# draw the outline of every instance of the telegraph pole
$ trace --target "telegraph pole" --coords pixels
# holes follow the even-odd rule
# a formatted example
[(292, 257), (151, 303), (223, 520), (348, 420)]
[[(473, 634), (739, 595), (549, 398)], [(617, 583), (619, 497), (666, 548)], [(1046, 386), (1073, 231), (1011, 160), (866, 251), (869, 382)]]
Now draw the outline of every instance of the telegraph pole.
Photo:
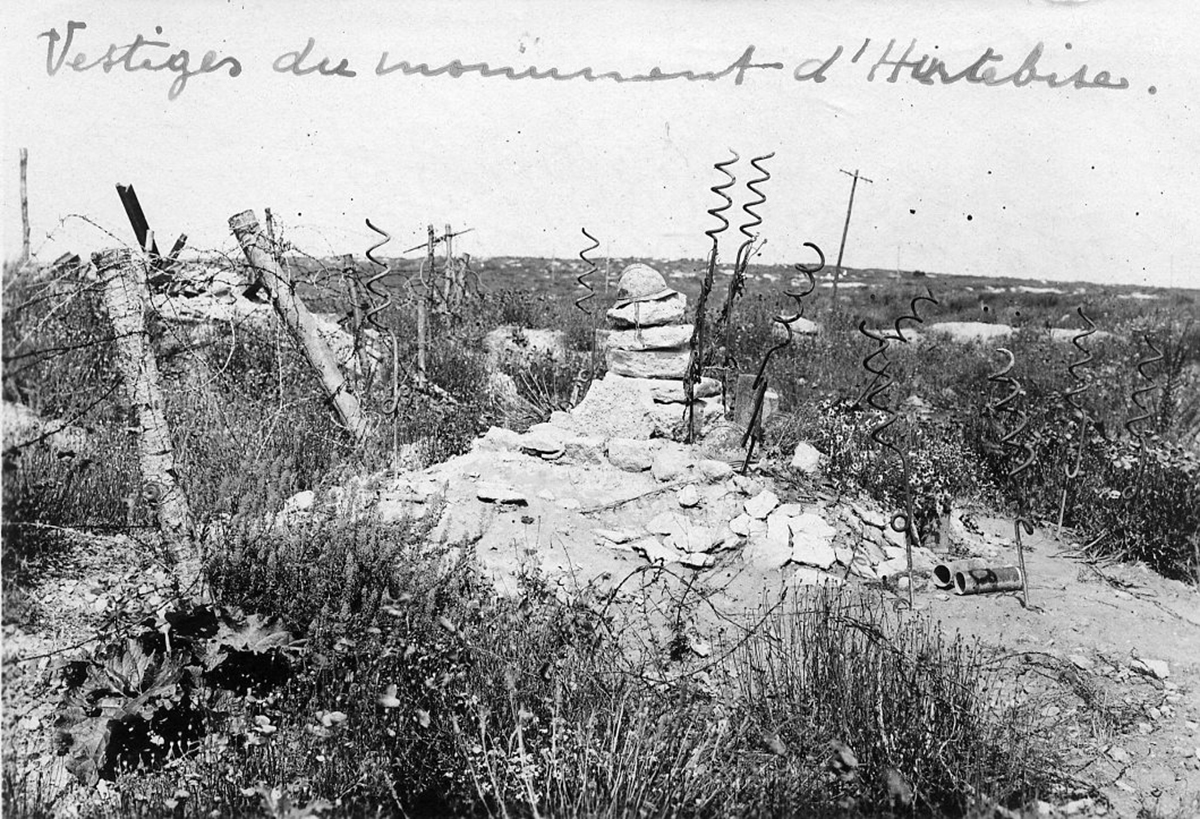
[(840, 168), (840, 172), (853, 178), (846, 218), (833, 280), (832, 299), (833, 309), (836, 313), (838, 300), (838, 281), (842, 273), (842, 262), (857, 183), (861, 179), (866, 182), (873, 183), (870, 179), (859, 175), (858, 168), (852, 173)]

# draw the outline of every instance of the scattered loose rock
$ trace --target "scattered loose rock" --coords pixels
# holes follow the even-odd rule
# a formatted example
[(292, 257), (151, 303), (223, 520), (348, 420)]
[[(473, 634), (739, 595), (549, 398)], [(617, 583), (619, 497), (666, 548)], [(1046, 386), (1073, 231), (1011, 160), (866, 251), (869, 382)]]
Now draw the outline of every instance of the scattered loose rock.
[(744, 503), (745, 513), (753, 518), (761, 520), (766, 519), (769, 513), (776, 508), (779, 503), (779, 499), (777, 495), (770, 490), (763, 490)]
[(817, 473), (820, 469), (823, 454), (809, 443), (800, 441), (796, 446), (790, 463), (791, 467), (810, 475)]
[(697, 466), (700, 472), (705, 478), (711, 482), (722, 481), (729, 477), (733, 474), (733, 468), (729, 463), (722, 461), (710, 459), (705, 459), (698, 462)]

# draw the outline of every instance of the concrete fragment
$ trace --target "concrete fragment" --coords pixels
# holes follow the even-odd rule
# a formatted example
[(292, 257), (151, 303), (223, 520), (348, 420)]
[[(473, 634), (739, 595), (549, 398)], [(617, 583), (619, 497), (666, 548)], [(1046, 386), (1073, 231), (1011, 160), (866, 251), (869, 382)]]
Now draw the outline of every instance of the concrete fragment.
[(733, 474), (733, 467), (726, 462), (712, 459), (705, 459), (698, 462), (697, 466), (700, 472), (705, 478), (711, 482), (721, 481), (727, 478)]
[(700, 502), (700, 497), (699, 492), (694, 485), (690, 484), (680, 489), (676, 496), (677, 501), (681, 507), (688, 508), (696, 507)]
[(748, 476), (738, 475), (734, 475), (733, 480), (734, 486), (741, 492), (746, 495), (755, 495), (762, 491), (762, 486), (761, 482), (754, 478)]
[(309, 511), (312, 509), (315, 503), (315, 492), (312, 490), (306, 490), (295, 494), (287, 499), (284, 503), (281, 511), (284, 515), (293, 514)]
[(807, 512), (789, 520), (793, 541), (793, 554), (792, 559), (796, 562), (827, 569), (837, 562), (837, 554), (832, 544), (835, 533), (834, 529), (819, 513)]
[(574, 464), (598, 464), (603, 462), (605, 455), (605, 439), (597, 436), (580, 436), (582, 437), (565, 438), (562, 461)]
[(743, 513), (729, 521), (729, 529), (735, 534), (741, 537), (746, 537), (750, 535), (751, 519), (749, 515)]
[(744, 560), (755, 567), (775, 570), (781, 568), (791, 560), (792, 554), (792, 549), (789, 543), (778, 537), (772, 539), (769, 532), (769, 523), (760, 522), (763, 527), (768, 530), (761, 536), (752, 536), (750, 540), (741, 551)]
[[(676, 440), (681, 440), (686, 430), (686, 405), (682, 403), (655, 403), (650, 413), (654, 436)], [(701, 399), (693, 403), (693, 413), (698, 426), (702, 431), (720, 411), (720, 399)]]
[(654, 461), (654, 453), (653, 448), (649, 441), (620, 438), (613, 438), (608, 441), (607, 448), (607, 458), (616, 467), (625, 471), (638, 472), (649, 469)]
[(484, 339), (484, 346), (487, 352), (489, 367), (494, 369), (503, 361), (515, 361), (528, 362), (540, 357), (546, 357), (562, 360), (566, 356), (564, 332), (560, 330), (538, 329), (528, 329), (509, 324), (500, 326), (489, 332)]
[(768, 514), (780, 503), (778, 497), (772, 490), (767, 489), (760, 492), (749, 500), (744, 503), (745, 512), (751, 517), (762, 520), (767, 518)]
[(520, 445), (521, 435), (515, 431), (500, 427), (493, 426), (481, 437), (474, 442), (473, 448), (482, 451), (508, 451), (518, 449)]
[(801, 441), (796, 445), (790, 464), (793, 469), (797, 469), (806, 474), (811, 475), (819, 473), (823, 454), (809, 443)]
[(689, 451), (681, 446), (668, 444), (661, 447), (654, 457), (651, 468), (651, 472), (656, 479), (663, 482), (670, 481), (682, 477), (692, 463)]
[(880, 511), (852, 501), (849, 506), (856, 516), (866, 524), (877, 529), (881, 529), (888, 526), (888, 518)]
[(779, 512), (786, 517), (795, 517), (803, 513), (804, 509), (803, 505), (798, 503), (791, 502), (789, 503), (781, 503), (778, 508)]
[(677, 563), (686, 556), (675, 549), (666, 546), (655, 537), (645, 537), (631, 544), (633, 549), (643, 554), (651, 564), (665, 563)]
[(1170, 675), (1169, 665), (1166, 661), (1140, 658), (1133, 660), (1131, 664), (1134, 669), (1139, 670), (1156, 678), (1166, 680)]
[(657, 405), (652, 399), (646, 380), (625, 378), (609, 372), (604, 378), (593, 381), (583, 401), (570, 412), (575, 423), (591, 435), (635, 439), (649, 439), (655, 429), (654, 409)]
[[(806, 318), (800, 317), (789, 324), (792, 336), (806, 336), (817, 335), (820, 331), (820, 326), (811, 320)], [(771, 327), (772, 337), (778, 340), (784, 340), (788, 338), (788, 328), (777, 322), (772, 322)]]

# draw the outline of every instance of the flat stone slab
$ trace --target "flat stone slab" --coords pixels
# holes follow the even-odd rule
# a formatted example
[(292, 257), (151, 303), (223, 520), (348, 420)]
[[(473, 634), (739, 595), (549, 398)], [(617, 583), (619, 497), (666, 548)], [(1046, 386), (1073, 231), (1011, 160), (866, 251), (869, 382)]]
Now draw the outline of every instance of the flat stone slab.
[(605, 353), (609, 372), (632, 378), (682, 380), (687, 372), (690, 354), (687, 350), (651, 350), (639, 351), (611, 349)]
[(613, 308), (607, 311), (607, 317), (616, 329), (641, 327), (645, 328), (679, 323), (684, 317), (686, 309), (686, 295), (676, 292), (664, 298), (653, 301), (637, 302), (618, 308)]
[(658, 350), (684, 348), (688, 346), (694, 329), (692, 324), (673, 324), (669, 325), (644, 327), (627, 330), (597, 331), (598, 348), (605, 350), (616, 349), (637, 351), (642, 350)]
[(528, 499), (524, 494), (511, 487), (499, 484), (487, 483), (481, 483), (476, 488), (476, 497), (480, 500), (485, 502), (503, 504), (528, 505)]

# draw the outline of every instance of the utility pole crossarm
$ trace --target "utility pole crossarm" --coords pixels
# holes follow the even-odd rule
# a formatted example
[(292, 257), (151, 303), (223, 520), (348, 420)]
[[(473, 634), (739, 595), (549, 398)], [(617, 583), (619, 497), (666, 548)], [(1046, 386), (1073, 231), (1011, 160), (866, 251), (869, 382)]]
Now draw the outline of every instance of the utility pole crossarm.
[(834, 274), (832, 293), (832, 308), (836, 313), (838, 298), (838, 282), (842, 272), (842, 262), (857, 183), (861, 180), (870, 183), (874, 183), (871, 179), (861, 176), (857, 168), (852, 172), (843, 169), (839, 169), (841, 173), (852, 177), (852, 184), (843, 232)]
[(869, 183), (873, 183), (873, 180), (859, 174), (857, 168), (854, 172), (843, 170), (845, 169), (839, 169), (841, 173), (845, 174), (847, 175)]

